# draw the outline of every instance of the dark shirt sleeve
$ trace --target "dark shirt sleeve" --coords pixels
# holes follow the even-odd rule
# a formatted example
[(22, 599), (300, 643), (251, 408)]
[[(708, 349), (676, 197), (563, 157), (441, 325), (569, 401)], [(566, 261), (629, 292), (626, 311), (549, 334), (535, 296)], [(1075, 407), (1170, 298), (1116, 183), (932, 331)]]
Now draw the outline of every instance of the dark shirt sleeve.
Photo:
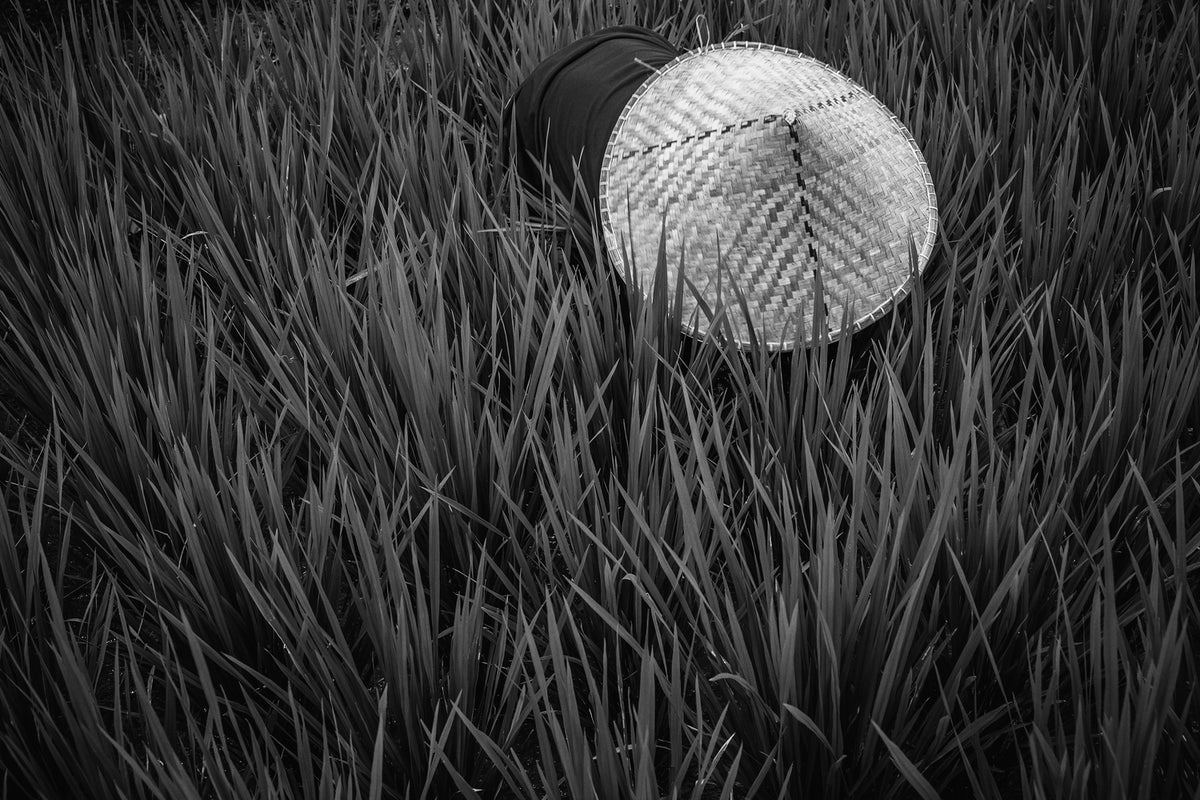
[(658, 34), (636, 26), (621, 26), (600, 30), (556, 52), (536, 67), (506, 105), (503, 123), (507, 149), (521, 178), (535, 188), (542, 186), (542, 163), (556, 186), (569, 198), (575, 185), (575, 163), (587, 197), (577, 197), (577, 209), (588, 215), (596, 199), (604, 151), (609, 137), (625, 105), (650, 74), (683, 53)]

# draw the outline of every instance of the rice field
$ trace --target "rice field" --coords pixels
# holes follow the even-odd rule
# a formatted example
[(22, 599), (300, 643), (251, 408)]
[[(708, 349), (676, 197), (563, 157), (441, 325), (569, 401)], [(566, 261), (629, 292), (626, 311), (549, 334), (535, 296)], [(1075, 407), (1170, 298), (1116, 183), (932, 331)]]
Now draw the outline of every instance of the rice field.
[[(1200, 798), (1200, 13), (1192, 2), (869, 0), (423, 0), (283, 0), (245, 5), (158, 0), (134, 16), (79, 11), (37, 33), (19, 23), (0, 43), (0, 493), (0, 796), (62, 798), (939, 798)], [(843, 341), (775, 353), (685, 337), (666, 291), (633, 297), (597, 256), (597, 233), (520, 188), (499, 140), (502, 104), (541, 59), (574, 39), (610, 24), (644, 24), (686, 49), (725, 39), (781, 44), (824, 60), (876, 94), (915, 135), (936, 184), (942, 234), (916, 290), (879, 322)]]

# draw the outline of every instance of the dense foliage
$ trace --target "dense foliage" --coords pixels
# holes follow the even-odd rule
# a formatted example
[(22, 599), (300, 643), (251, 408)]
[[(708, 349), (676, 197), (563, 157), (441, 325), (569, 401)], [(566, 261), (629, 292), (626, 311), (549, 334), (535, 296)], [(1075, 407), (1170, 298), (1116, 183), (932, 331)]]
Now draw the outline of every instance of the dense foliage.
[[(329, 0), (191, 12), (168, 0), (137, 30), (107, 17), (75, 18), (46, 47), (21, 30), (0, 51), (0, 368), (5, 391), (0, 528), (0, 794), (88, 797), (882, 798), (886, 797), (1179, 798), (1200, 787), (1200, 604), (1200, 16), (1194, 3), (901, 0), (537, 0), (531, 3)], [(915, 134), (936, 181), (943, 235), (918, 289), (882, 322), (847, 341), (774, 355), (684, 339), (664, 294), (626, 302), (583, 231), (517, 189), (497, 143), (502, 102), (540, 59), (577, 36), (616, 22), (650, 25), (683, 47), (729, 36), (796, 47), (834, 65), (878, 95)]]

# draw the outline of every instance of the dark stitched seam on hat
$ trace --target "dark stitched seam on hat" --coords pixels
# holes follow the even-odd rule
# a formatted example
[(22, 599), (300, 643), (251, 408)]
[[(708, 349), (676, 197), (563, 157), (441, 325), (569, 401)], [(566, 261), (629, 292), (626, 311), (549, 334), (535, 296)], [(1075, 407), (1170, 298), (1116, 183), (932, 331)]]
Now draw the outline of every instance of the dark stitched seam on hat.
[[(728, 133), (736, 127), (747, 128), (759, 123), (766, 125), (778, 120), (781, 115), (777, 114), (771, 114), (761, 118), (754, 118), (736, 123), (732, 123), (716, 128), (707, 129), (698, 133), (690, 134), (680, 139), (623, 151), (619, 156), (623, 160), (638, 155), (648, 155), (656, 149), (687, 143), (691, 141), (704, 139), (716, 133)], [(796, 110), (797, 116), (820, 109), (827, 109), (846, 102), (853, 98), (853, 93), (846, 93), (838, 97), (811, 104), (805, 108)]]
[(800, 203), (804, 212), (803, 222), (805, 233), (809, 237), (808, 246), (809, 255), (815, 261), (817, 257), (817, 252), (812, 242), (816, 238), (809, 219), (811, 211), (806, 194), (806, 186), (803, 174), (803, 161), (800, 149), (800, 141), (795, 124), (788, 124), (789, 134), (793, 142), (792, 156), (796, 164), (796, 180), (801, 191), (800, 196)]

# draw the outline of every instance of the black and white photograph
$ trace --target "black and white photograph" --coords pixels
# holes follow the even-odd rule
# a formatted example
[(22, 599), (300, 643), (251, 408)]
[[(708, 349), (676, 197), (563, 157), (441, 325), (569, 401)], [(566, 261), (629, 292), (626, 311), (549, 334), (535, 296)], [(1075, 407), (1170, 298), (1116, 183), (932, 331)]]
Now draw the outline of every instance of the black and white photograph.
[(0, 0), (0, 800), (1200, 800), (1200, 3), (1173, 0)]

